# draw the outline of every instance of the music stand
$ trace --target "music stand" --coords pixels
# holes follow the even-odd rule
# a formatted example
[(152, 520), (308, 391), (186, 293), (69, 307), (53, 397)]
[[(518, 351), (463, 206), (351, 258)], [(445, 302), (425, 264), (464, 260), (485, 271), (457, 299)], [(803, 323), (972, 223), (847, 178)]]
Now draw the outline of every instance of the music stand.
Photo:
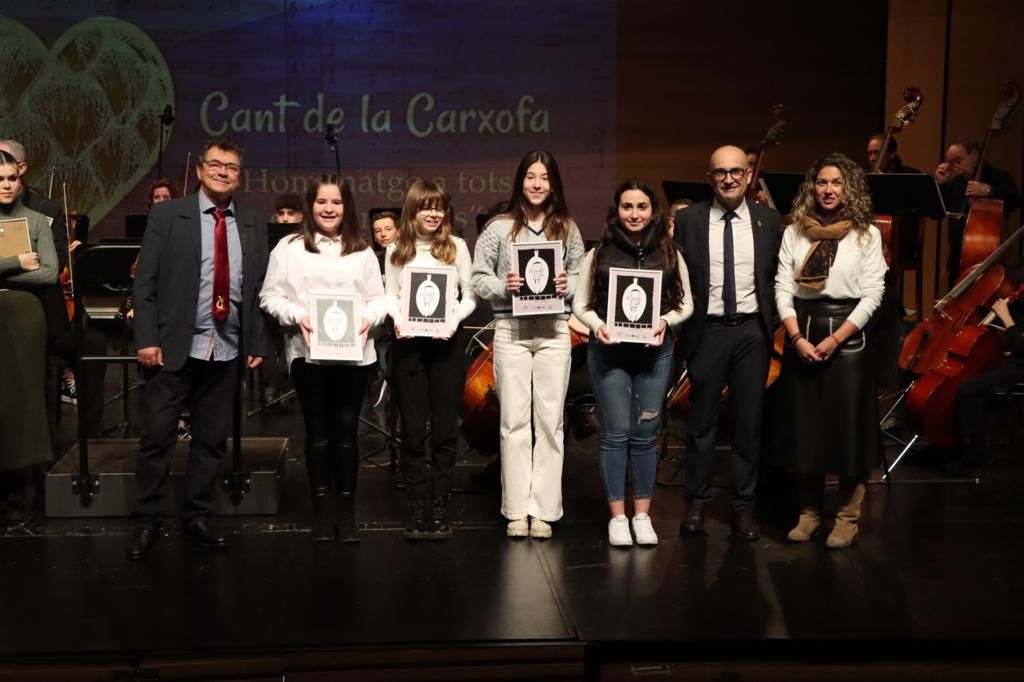
[[(76, 354), (73, 360), (77, 374), (80, 363), (107, 362), (117, 362), (122, 364), (121, 380), (122, 386), (122, 437), (126, 437), (129, 424), (129, 405), (128, 364), (136, 362), (136, 356), (129, 353), (128, 327), (126, 317), (129, 296), (132, 290), (131, 267), (138, 255), (140, 244), (102, 244), (85, 247), (74, 261), (74, 301), (76, 310), (83, 311), (82, 296), (104, 296), (115, 293), (120, 295), (119, 315), (122, 321), (122, 354), (117, 356), (83, 356), (79, 354), (84, 342), (84, 314), (75, 315)], [(78, 436), (80, 465), (79, 474), (72, 480), (73, 492), (81, 497), (83, 505), (88, 504), (92, 497), (99, 492), (99, 477), (89, 474), (88, 453), (88, 436), (82, 416), (82, 396), (78, 398)]]
[(762, 173), (760, 178), (762, 187), (767, 195), (770, 205), (776, 209), (781, 215), (791, 214), (793, 205), (806, 173), (778, 172), (776, 173)]
[(713, 200), (714, 194), (713, 188), (708, 181), (698, 182), (664, 180), (661, 185), (667, 201), (666, 210), (675, 202), (679, 200), (685, 200), (692, 204), (700, 203)]
[(127, 239), (142, 240), (148, 221), (148, 214), (127, 214), (125, 217), (125, 236)]

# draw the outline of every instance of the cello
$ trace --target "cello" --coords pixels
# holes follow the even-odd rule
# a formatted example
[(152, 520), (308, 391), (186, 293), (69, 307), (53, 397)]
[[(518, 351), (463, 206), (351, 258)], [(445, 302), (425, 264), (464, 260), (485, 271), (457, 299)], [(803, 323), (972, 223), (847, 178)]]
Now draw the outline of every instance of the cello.
[[(1000, 336), (989, 327), (996, 314), (990, 311), (977, 325), (963, 327), (955, 336), (949, 347), (946, 360), (935, 369), (930, 370), (917, 380), (907, 394), (906, 409), (912, 425), (932, 443), (941, 447), (949, 448), (955, 446), (955, 433), (956, 417), (955, 412), (957, 389), (966, 381), (998, 365), (1004, 353)], [(1008, 297), (1013, 300), (1020, 300), (1024, 293), (1024, 284)]]
[[(747, 200), (760, 204), (758, 182), (767, 150), (778, 143), (785, 130), (784, 107), (781, 103), (773, 107), (774, 121), (759, 144), (757, 156), (752, 170), (750, 186), (747, 192)], [(688, 376), (688, 372), (685, 368), (674, 385), (669, 391), (667, 397), (667, 408), (684, 417), (689, 412), (691, 386)], [(785, 329), (780, 324), (774, 332), (767, 378), (765, 388), (770, 388), (780, 375), (783, 355), (785, 336)], [(725, 386), (722, 392), (722, 403), (729, 397), (729, 387)]]
[[(1004, 222), (1003, 201), (999, 199), (975, 197), (964, 199), (971, 203), (963, 233), (961, 253), (958, 269), (960, 273), (985, 259), (1000, 243)], [(1003, 85), (1005, 100), (997, 109), (985, 134), (978, 158), (973, 180), (980, 183), (986, 154), (992, 135), (1001, 131), (1005, 121), (1018, 104), (1021, 96), (1021, 85), (1007, 80)]]
[(922, 375), (941, 366), (945, 363), (958, 334), (964, 329), (980, 325), (983, 317), (982, 312), (995, 298), (1010, 295), (1005, 269), (997, 261), (1024, 232), (1022, 225), (980, 264), (969, 270), (947, 294), (935, 303), (932, 318), (917, 325), (906, 337), (898, 361), (901, 368), (915, 374)]

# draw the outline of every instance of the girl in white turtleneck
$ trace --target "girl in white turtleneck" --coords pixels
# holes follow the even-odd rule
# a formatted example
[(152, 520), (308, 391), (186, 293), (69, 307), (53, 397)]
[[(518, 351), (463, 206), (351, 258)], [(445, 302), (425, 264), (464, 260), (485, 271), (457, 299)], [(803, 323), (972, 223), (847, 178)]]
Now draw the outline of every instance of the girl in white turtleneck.
[[(397, 339), (391, 350), (391, 378), (398, 402), (402, 427), (402, 468), (409, 494), (409, 516), (405, 532), (406, 539), (447, 539), (452, 535), (447, 516), (450, 479), (455, 463), (458, 436), (457, 423), (465, 376), (465, 356), (454, 339), (458, 326), (476, 307), (476, 299), (470, 286), (472, 261), (466, 242), (452, 233), (453, 215), (450, 199), (445, 190), (433, 182), (419, 181), (411, 186), (405, 199), (397, 240), (388, 245), (385, 257), (385, 284), (390, 314), (394, 321)], [(432, 267), (454, 267), (457, 274), (458, 298), (452, 302), (454, 323), (446, 336), (434, 338), (402, 336), (399, 301), (402, 293), (403, 268), (409, 265)], [(429, 468), (426, 459), (427, 423), (430, 419), (431, 459)]]

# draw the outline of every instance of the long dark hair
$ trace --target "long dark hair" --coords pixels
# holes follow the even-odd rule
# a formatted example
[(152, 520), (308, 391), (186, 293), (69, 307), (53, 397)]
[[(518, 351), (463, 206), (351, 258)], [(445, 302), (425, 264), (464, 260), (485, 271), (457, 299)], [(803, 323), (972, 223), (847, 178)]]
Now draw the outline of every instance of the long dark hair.
[(340, 235), (342, 246), (341, 255), (346, 255), (366, 249), (369, 245), (359, 228), (358, 213), (351, 189), (348, 183), (336, 174), (320, 174), (307, 189), (305, 208), (300, 230), (290, 240), (303, 239), (306, 251), (313, 253), (320, 253), (315, 240), (320, 230), (314, 220), (313, 209), (319, 190), (323, 186), (336, 186), (340, 189), (343, 211)]
[(508, 211), (504, 217), (511, 217), (513, 224), (510, 234), (513, 241), (518, 237), (521, 231), (527, 224), (527, 201), (524, 195), (523, 186), (528, 169), (535, 163), (541, 163), (546, 169), (551, 190), (548, 198), (543, 207), (545, 214), (543, 225), (544, 232), (549, 241), (565, 241), (569, 233), (571, 221), (565, 198), (560, 172), (555, 158), (546, 150), (535, 150), (526, 154), (520, 162), (514, 176)]
[(648, 240), (652, 247), (656, 244), (661, 251), (664, 261), (663, 291), (671, 310), (677, 308), (683, 301), (683, 290), (678, 263), (677, 247), (665, 228), (664, 218), (656, 192), (645, 180), (631, 178), (622, 183), (614, 192), (613, 200), (608, 209), (605, 229), (595, 251), (591, 266), (591, 281), (590, 302), (591, 310), (597, 298), (600, 264), (603, 250), (612, 244), (616, 231), (624, 232), (625, 228), (619, 220), (618, 209), (622, 195), (627, 191), (636, 190), (645, 194), (649, 199), (652, 211), (651, 221), (640, 234), (640, 241)]

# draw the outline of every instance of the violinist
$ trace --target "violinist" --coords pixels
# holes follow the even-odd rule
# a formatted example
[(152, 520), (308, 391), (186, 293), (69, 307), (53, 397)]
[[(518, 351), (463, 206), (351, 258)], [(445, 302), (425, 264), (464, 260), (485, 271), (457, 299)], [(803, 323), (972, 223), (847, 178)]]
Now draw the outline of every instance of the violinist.
[(752, 174), (744, 149), (724, 145), (711, 155), (708, 176), (714, 192), (714, 201), (700, 203), (677, 214), (676, 241), (686, 259), (695, 312), (682, 327), (682, 357), (686, 360), (691, 382), (691, 408), (687, 429), (687, 511), (680, 530), (689, 533), (704, 533), (704, 517), (712, 499), (711, 485), (722, 389), (728, 384), (734, 405), (733, 464), (736, 485), (732, 500), (734, 536), (753, 542), (760, 536), (753, 514), (760, 447), (764, 389), (768, 374), (773, 328), (772, 282), (775, 274), (780, 218), (776, 211), (746, 200)]
[(960, 276), (959, 267), (966, 218), (970, 198), (992, 198), (1004, 201), (1004, 216), (1014, 211), (1020, 206), (1020, 195), (1010, 174), (985, 162), (981, 168), (980, 180), (974, 180), (981, 151), (979, 144), (971, 138), (963, 136), (947, 147), (944, 163), (939, 164), (933, 174), (942, 193), (948, 211), (963, 213), (957, 217), (950, 217), (948, 221), (948, 234), (950, 251), (947, 266), (950, 287)]
[(785, 409), (779, 431), (784, 439), (778, 453), (781, 463), (797, 474), (801, 508), (798, 524), (787, 535), (792, 542), (808, 541), (821, 526), (822, 496), (826, 472), (839, 475), (840, 506), (834, 528), (826, 543), (831, 548), (847, 547), (856, 539), (867, 474), (878, 463), (881, 447), (871, 354), (873, 339), (866, 326), (883, 298), (885, 267), (880, 230), (872, 224), (873, 215), (863, 170), (842, 154), (830, 154), (817, 161), (808, 171), (793, 206), (792, 222), (783, 235), (775, 284), (776, 304), (787, 336), (778, 396)]
[[(990, 370), (965, 381), (957, 388), (956, 403), (958, 449), (954, 459), (947, 464), (947, 472), (956, 475), (971, 475), (974, 469), (988, 462), (989, 453), (986, 447), (984, 430), (986, 415), (985, 402), (997, 391), (1004, 390), (1024, 381), (1024, 326), (1024, 303), (1018, 295), (1012, 299), (1000, 298), (991, 307), (1005, 331), (1004, 342), (1008, 352), (1002, 363)], [(1011, 278), (1018, 287), (1024, 285), (1024, 265), (1018, 267)]]

